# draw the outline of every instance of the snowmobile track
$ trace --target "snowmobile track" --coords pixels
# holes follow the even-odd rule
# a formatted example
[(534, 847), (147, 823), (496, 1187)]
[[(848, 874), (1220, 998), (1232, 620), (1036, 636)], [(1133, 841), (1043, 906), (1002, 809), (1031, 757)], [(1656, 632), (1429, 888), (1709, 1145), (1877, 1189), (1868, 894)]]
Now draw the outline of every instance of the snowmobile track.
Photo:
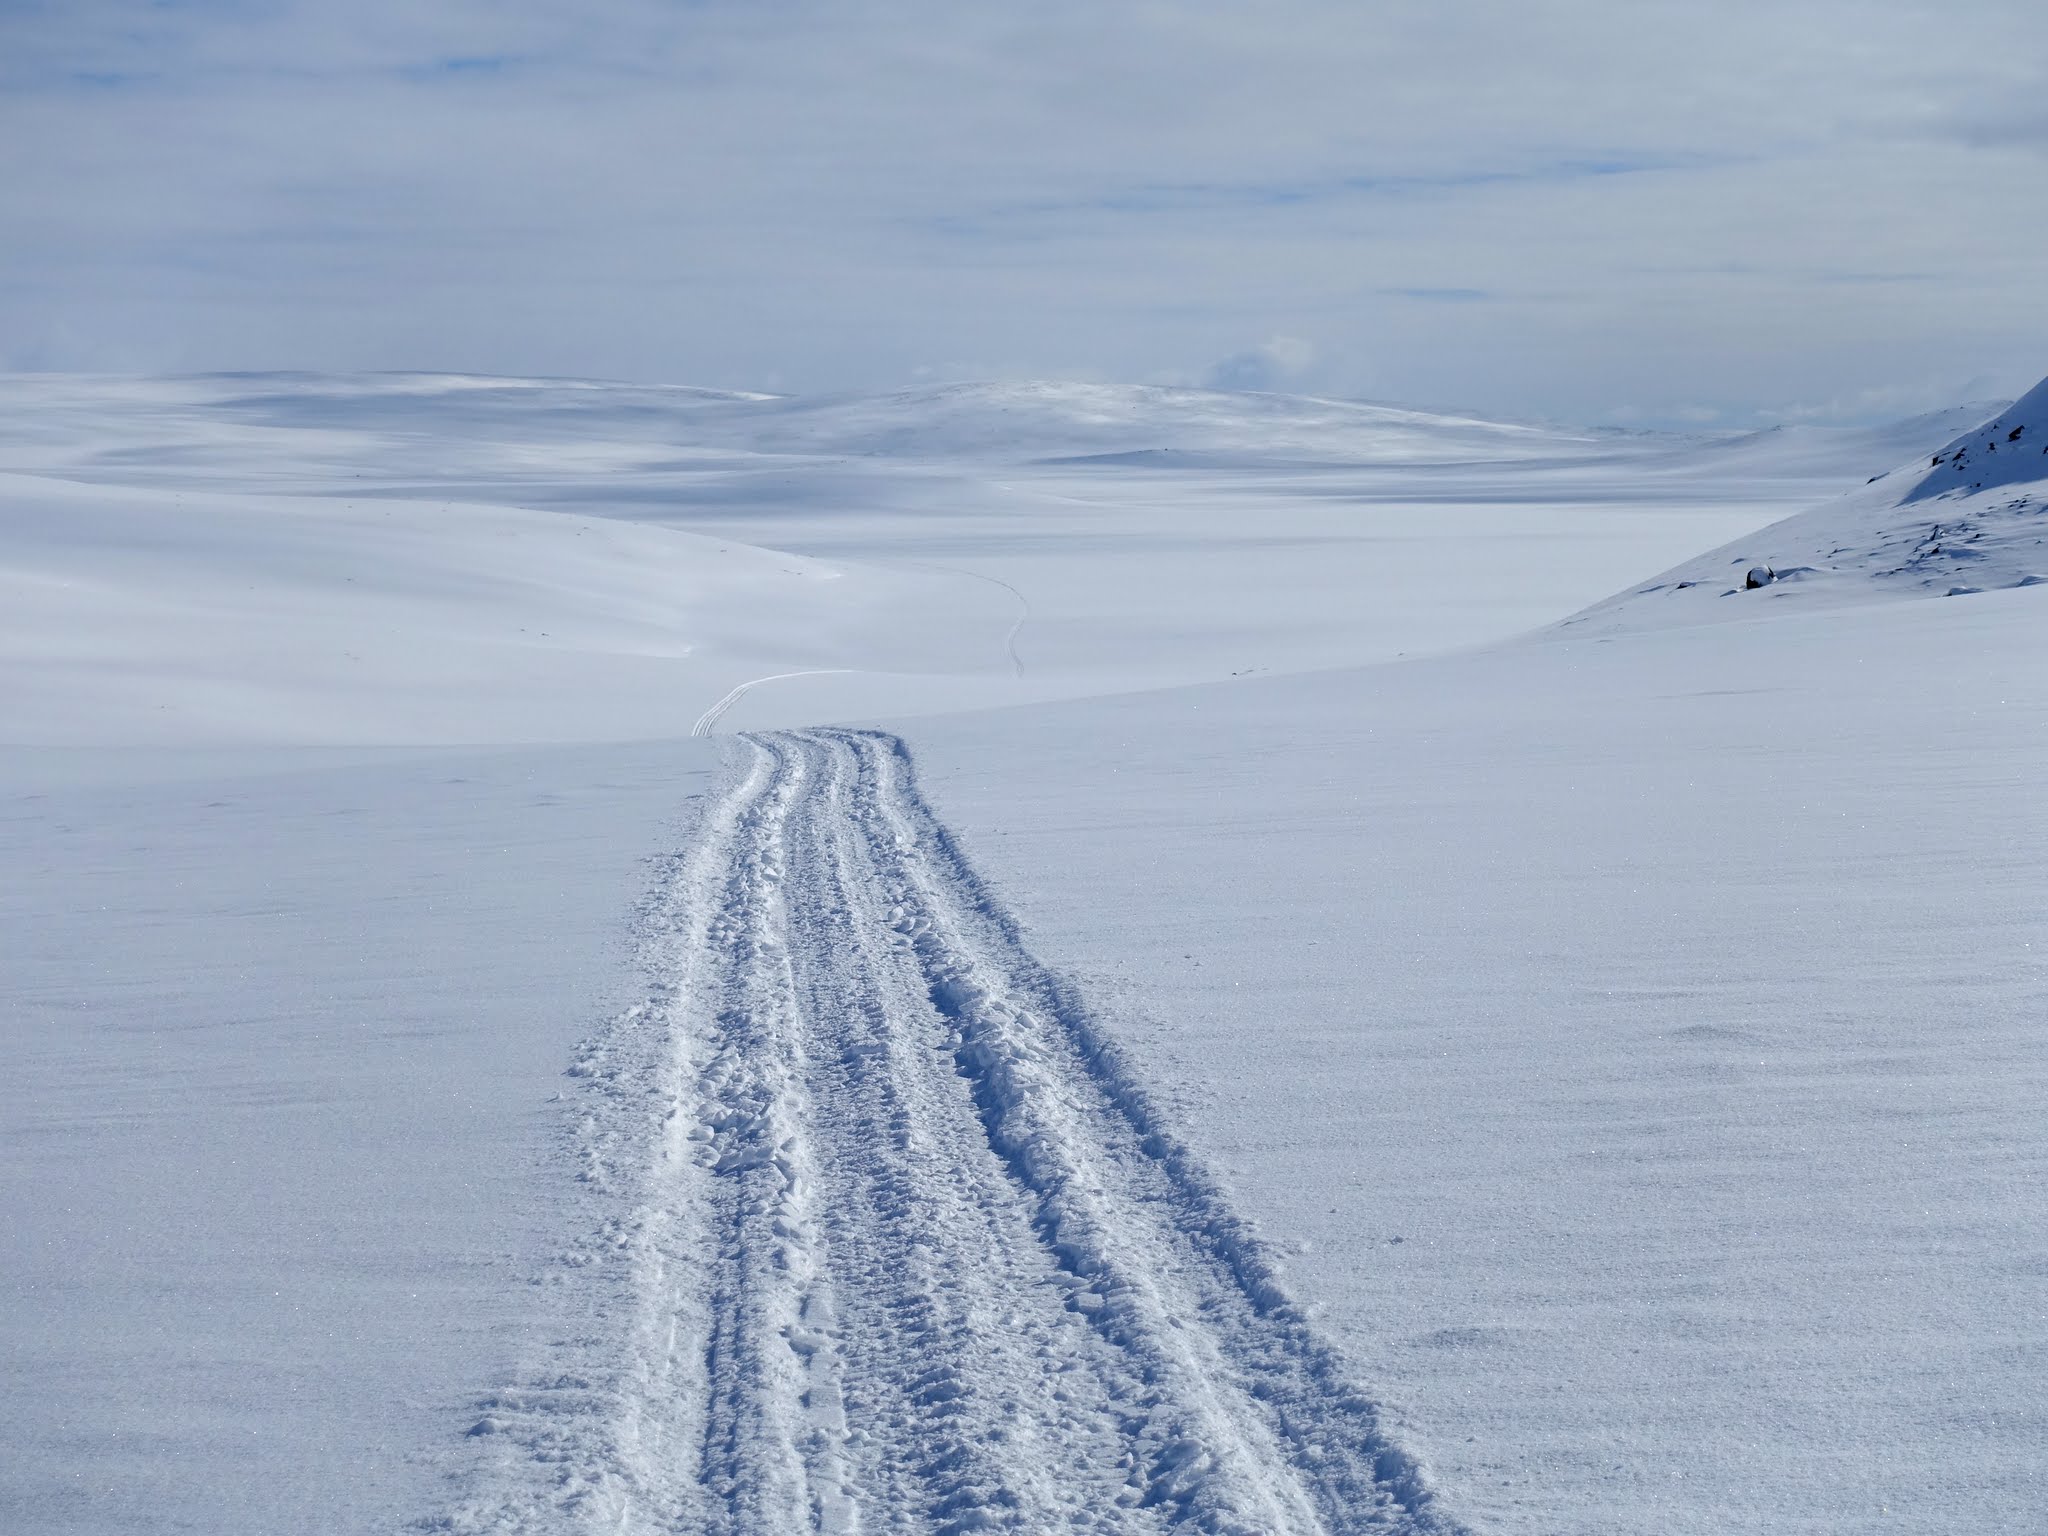
[(1039, 965), (920, 798), (902, 744), (880, 733), (816, 730), (742, 736), (744, 761), (687, 854), (669, 860), (647, 913), (650, 996), (589, 1048), (575, 1070), (593, 1081), (579, 1140), (585, 1180), (612, 1214), (565, 1267), (583, 1308), (530, 1388), (489, 1399), (478, 1429), (498, 1452), (480, 1493), (441, 1529), (785, 1536), (801, 1532), (1202, 1532), (1250, 1536), (1451, 1531), (1410, 1459), (1385, 1439), (1376, 1410), (1279, 1286), (1257, 1243), (1166, 1129), (1071, 987)]

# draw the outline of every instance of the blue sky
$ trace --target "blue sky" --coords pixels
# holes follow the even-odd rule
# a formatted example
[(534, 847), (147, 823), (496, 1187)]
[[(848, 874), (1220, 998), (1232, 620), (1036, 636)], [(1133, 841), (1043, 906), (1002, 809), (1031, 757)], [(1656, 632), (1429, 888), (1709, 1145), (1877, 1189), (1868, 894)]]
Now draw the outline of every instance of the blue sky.
[(799, 391), (886, 387), (938, 378), (1052, 376), (1288, 388), (1569, 420), (1865, 419), (2023, 387), (2048, 370), (2048, 30), (2017, 0), (1506, 4), (1485, 0), (1036, 0), (1030, 6), (888, 0), (550, 0), (354, 0), (0, 0), (0, 366), (37, 369), (418, 368), (605, 376)]

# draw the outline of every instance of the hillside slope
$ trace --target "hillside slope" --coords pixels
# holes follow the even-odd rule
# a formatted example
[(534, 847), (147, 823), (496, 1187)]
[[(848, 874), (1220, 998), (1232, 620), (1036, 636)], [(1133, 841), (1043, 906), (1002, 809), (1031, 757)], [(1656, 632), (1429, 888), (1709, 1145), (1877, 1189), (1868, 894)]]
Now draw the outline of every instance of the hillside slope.
[(2048, 380), (1990, 418), (1957, 436), (1929, 457), (1876, 477), (1862, 488), (1686, 561), (1565, 621), (1564, 628), (1600, 632), (1784, 612), (1789, 606), (1836, 605), (1909, 596), (1957, 596), (2048, 581)]
[(813, 669), (856, 670), (889, 680), (883, 698), (897, 706), (928, 691), (977, 699), (1011, 679), (1002, 641), (1011, 616), (988, 602), (983, 585), (957, 573), (820, 561), (684, 531), (499, 506), (143, 490), (0, 473), (0, 741), (10, 745), (449, 744), (686, 736), (702, 712), (730, 690), (766, 675)]

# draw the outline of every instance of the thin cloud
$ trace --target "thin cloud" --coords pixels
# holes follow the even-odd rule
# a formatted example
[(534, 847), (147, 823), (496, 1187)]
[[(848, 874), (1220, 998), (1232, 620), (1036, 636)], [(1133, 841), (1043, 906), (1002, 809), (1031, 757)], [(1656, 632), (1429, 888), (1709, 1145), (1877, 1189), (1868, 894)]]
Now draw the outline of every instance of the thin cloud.
[(1428, 303), (1445, 303), (1460, 304), (1484, 302), (1496, 296), (1486, 290), (1458, 287), (1392, 287), (1379, 290), (1382, 294)]
[(1215, 364), (1206, 374), (1203, 381), (1210, 388), (1226, 390), (1269, 391), (1280, 389), (1303, 376), (1315, 362), (1315, 348), (1307, 341), (1297, 337), (1275, 336), (1258, 346), (1234, 353)]
[(2039, 140), (2031, 11), (2004, 0), (1666, 8), (1306, 0), (1249, 11), (1199, 0), (1117, 9), (1056, 0), (1025, 9), (868, 1), (450, 0), (432, 7), (319, 0), (87, 0), (9, 8), (0, 23), (0, 205), (11, 233), (0, 264), (0, 361), (62, 367), (407, 367), (618, 376), (805, 390), (894, 385), (933, 357), (970, 357), (1009, 375), (1214, 376), (1259, 336), (1315, 336), (1316, 356), (1287, 386), (1566, 416), (1658, 388), (1729, 401), (1846, 396), (1873, 379), (1912, 382), (2022, 365), (2048, 341), (2048, 307), (2029, 258), (2048, 236), (2048, 206), (2015, 193), (2014, 162)]

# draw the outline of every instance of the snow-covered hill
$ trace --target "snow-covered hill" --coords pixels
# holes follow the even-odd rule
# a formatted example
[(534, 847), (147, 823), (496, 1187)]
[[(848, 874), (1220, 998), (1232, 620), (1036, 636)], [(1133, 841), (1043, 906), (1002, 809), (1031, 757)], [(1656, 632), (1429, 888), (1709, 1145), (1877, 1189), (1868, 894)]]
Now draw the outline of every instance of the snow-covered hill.
[(747, 469), (787, 472), (800, 461), (1026, 467), (1041, 462), (1145, 468), (1396, 468), (1636, 462), (1681, 474), (1849, 475), (1866, 462), (1882, 467), (1947, 437), (1963, 424), (1952, 411), (1866, 429), (1794, 427), (1744, 434), (1579, 431), (1380, 405), (1283, 394), (1061, 382), (943, 384), (877, 394), (793, 398), (677, 386), (457, 375), (272, 373), (161, 377), (0, 376), (0, 462), (12, 469), (96, 480), (290, 488), (363, 490), (432, 481), (466, 483)]
[(1960, 435), (1933, 458), (1908, 498), (1915, 500), (1957, 494), (1978, 494), (2004, 486), (2031, 485), (2048, 479), (2048, 379), (1984, 423)]
[(727, 442), (770, 451), (1017, 462), (1038, 458), (1180, 453), (1336, 462), (1421, 462), (1531, 457), (1585, 449), (1590, 438), (1557, 430), (1313, 397), (1164, 387), (1029, 382), (948, 384), (888, 394), (774, 402), (726, 417)]
[(1718, 462), (1725, 465), (1741, 464), (1747, 473), (1760, 474), (1832, 476), (1846, 485), (1878, 477), (1901, 463), (1923, 455), (2006, 408), (2008, 401), (1988, 400), (1960, 404), (1899, 419), (1846, 427), (1796, 423), (1729, 435), (1714, 435), (1673, 448), (1669, 461), (1696, 475)]
[(2026, 395), (1960, 434), (1929, 456), (1878, 475), (1863, 487), (1684, 562), (1567, 620), (1565, 629), (1599, 631), (1752, 616), (1816, 604), (1835, 605), (1906, 596), (1957, 596), (2048, 581), (2048, 380)]
[(777, 679), (739, 699), (727, 726), (1107, 692), (1357, 662), (1501, 637), (1552, 619), (1677, 556), (1771, 520), (1934, 439), (1929, 424), (1723, 439), (1551, 429), (1277, 394), (1071, 384), (971, 384), (812, 400), (596, 381), (287, 373), (158, 378), (0, 378), (0, 578), (15, 596), (0, 622), (0, 728), (18, 740), (503, 741), (640, 736), (699, 718), (751, 679)]
[(0, 473), (0, 741), (32, 745), (217, 745), (226, 743), (437, 744), (623, 739), (682, 734), (723, 694), (763, 675), (834, 666), (890, 680), (880, 698), (901, 703), (926, 686), (957, 699), (980, 696), (975, 674), (1010, 678), (1002, 641), (1013, 616), (988, 604), (985, 585), (955, 572), (820, 561), (680, 530), (481, 504), (141, 490)]
[[(393, 1532), (1043, 1528), (1538, 1536), (1921, 1535), (2041, 1529), (2047, 1301), (2037, 798), (2048, 586), (1941, 603), (1812, 601), (1936, 591), (1969, 561), (2020, 572), (2032, 484), (1993, 480), (2038, 433), (2038, 392), (1956, 443), (1956, 420), (1727, 436), (1560, 432), (1278, 396), (976, 385), (819, 402), (576, 381), (266, 375), (192, 380), (0, 380), (0, 1052), (10, 1063), (0, 1191), (0, 1530), (64, 1536)], [(1792, 530), (1779, 578), (1754, 591), (1631, 585), (1600, 632), (1513, 638), (1704, 546), (1765, 559)], [(1884, 546), (1933, 518), (1971, 523), (1892, 571)], [(1837, 546), (1839, 569), (1790, 580), (1800, 548)], [(890, 732), (768, 727), (888, 717)]]
[(247, 488), (251, 476), (276, 489), (434, 489), (475, 496), (541, 478), (631, 477), (657, 480), (708, 473), (881, 472), (904, 465), (1027, 465), (1037, 460), (1133, 460), (1191, 467), (1237, 464), (1403, 465), (1507, 462), (1612, 451), (1600, 436), (1389, 407), (1287, 395), (1069, 383), (963, 383), (876, 394), (789, 398), (664, 386), (419, 374), (377, 375), (237, 374), (160, 379), (0, 378), (0, 462), (14, 469), (117, 482)]

